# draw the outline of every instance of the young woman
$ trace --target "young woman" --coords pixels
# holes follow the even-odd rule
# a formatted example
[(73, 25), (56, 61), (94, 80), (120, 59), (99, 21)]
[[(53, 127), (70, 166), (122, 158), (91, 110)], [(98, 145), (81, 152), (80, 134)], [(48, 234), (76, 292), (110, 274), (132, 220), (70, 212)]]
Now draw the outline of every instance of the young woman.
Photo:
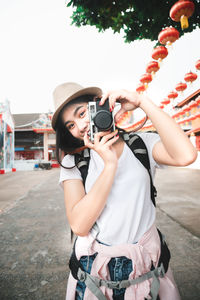
[[(98, 88), (84, 88), (75, 83), (64, 83), (56, 88), (54, 92), (55, 111), (52, 121), (52, 125), (56, 132), (57, 154), (61, 166), (60, 181), (64, 189), (64, 194), (67, 218), (72, 230), (78, 237), (75, 244), (74, 256), (71, 262), (72, 273), (69, 278), (66, 300), (94, 299), (137, 300), (147, 299), (176, 300), (180, 299), (170, 268), (163, 270), (163, 264), (160, 264), (160, 258), (166, 256), (161, 248), (164, 243), (161, 239), (155, 226), (155, 208), (151, 200), (149, 175), (144, 167), (134, 155), (117, 130), (113, 132), (108, 131), (96, 133), (92, 144), (89, 137), (89, 127), (88, 104), (96, 96), (100, 96), (102, 91)], [(192, 163), (196, 158), (197, 152), (186, 135), (170, 116), (156, 106), (147, 96), (126, 90), (110, 91), (101, 97), (101, 105), (109, 101), (110, 111), (114, 109), (116, 101), (121, 103), (121, 108), (115, 116), (115, 122), (126, 111), (141, 108), (152, 122), (158, 133), (137, 133), (145, 143), (148, 150), (151, 168), (151, 175), (154, 176), (156, 167), (164, 165), (177, 166), (185, 166)], [(84, 186), (81, 174), (75, 163), (74, 154), (84, 148), (90, 148), (90, 154), (89, 168), (85, 184)]]

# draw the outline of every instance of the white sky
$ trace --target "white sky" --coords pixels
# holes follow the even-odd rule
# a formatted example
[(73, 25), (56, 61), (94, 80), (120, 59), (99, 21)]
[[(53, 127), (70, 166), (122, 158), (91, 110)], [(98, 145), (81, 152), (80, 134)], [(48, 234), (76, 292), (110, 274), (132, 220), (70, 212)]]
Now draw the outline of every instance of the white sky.
[[(95, 27), (88, 26), (79, 28), (70, 25), (72, 9), (66, 7), (64, 0), (0, 0), (0, 101), (9, 99), (12, 113), (46, 112), (53, 109), (52, 91), (58, 84), (69, 81), (77, 82), (85, 87), (92, 86), (99, 86), (105, 91), (112, 89), (124, 88), (134, 90), (138, 84), (140, 78), (145, 72), (147, 63), (152, 60), (151, 55), (155, 43), (147, 40), (133, 42), (129, 44), (124, 43), (123, 35), (115, 34), (110, 30), (100, 34)], [(173, 48), (163, 63), (149, 87), (147, 93), (156, 103), (160, 103), (175, 86), (179, 82), (184, 80), (184, 75), (190, 71), (196, 72), (195, 63), (200, 57), (200, 28), (191, 33), (186, 34), (173, 44)], [(200, 78), (200, 72), (198, 72), (198, 80), (186, 90), (184, 96), (199, 88)], [(162, 30), (158, 28), (158, 34)]]

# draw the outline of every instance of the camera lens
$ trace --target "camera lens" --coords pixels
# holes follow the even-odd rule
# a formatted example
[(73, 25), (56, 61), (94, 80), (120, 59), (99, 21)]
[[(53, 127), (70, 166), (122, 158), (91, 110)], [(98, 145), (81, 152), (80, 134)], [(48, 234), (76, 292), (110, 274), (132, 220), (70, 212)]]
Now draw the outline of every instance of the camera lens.
[(103, 110), (99, 111), (98, 111), (94, 118), (94, 123), (97, 128), (102, 131), (105, 131), (110, 129), (112, 125), (113, 121), (112, 114), (110, 112)]

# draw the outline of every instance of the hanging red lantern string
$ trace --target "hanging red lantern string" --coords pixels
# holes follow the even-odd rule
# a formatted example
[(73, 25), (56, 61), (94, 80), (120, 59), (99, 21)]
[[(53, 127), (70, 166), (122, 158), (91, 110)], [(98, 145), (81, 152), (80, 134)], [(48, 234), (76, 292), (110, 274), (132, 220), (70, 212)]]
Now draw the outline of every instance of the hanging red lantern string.
[(179, 33), (178, 30), (177, 30), (173, 27), (167, 27), (165, 28), (159, 33), (158, 38), (159, 42), (162, 44), (166, 45), (170, 45), (176, 41), (179, 37)]
[(184, 77), (184, 79), (186, 82), (190, 82), (191, 83), (197, 79), (197, 74), (192, 72), (187, 73)]
[(159, 65), (157, 61), (152, 61), (148, 63), (146, 68), (146, 72), (152, 75), (153, 77), (155, 74), (159, 69), (160, 68)]
[(148, 87), (148, 83), (152, 81), (152, 75), (148, 73), (147, 73), (143, 75), (142, 75), (140, 79), (140, 83), (141, 82), (145, 85), (146, 89)]
[(175, 87), (175, 88), (177, 92), (181, 92), (181, 93), (187, 88), (187, 84), (185, 83), (179, 82), (181, 83), (178, 83)]
[(191, 17), (195, 9), (195, 6), (193, 2), (189, 0), (179, 0), (179, 1), (175, 3), (172, 7), (170, 11), (170, 16), (172, 20), (177, 22), (181, 22), (181, 26), (182, 30), (188, 28), (189, 24), (188, 23), (188, 18)]
[(195, 65), (196, 69), (199, 70), (200, 70), (200, 60), (198, 60)]
[(139, 93), (143, 93), (146, 89), (146, 88), (145, 84), (142, 83), (138, 85), (136, 89), (137, 92)]

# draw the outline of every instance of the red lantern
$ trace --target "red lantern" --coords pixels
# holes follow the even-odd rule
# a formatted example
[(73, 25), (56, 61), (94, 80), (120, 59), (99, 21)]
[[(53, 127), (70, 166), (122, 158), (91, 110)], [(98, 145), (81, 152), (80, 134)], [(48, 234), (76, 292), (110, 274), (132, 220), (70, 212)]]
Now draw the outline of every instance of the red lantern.
[(172, 7), (170, 11), (170, 16), (172, 20), (177, 22), (181, 22), (181, 28), (184, 29), (188, 28), (189, 24), (188, 23), (188, 18), (192, 16), (193, 12), (194, 12), (195, 6), (193, 2), (189, 0), (179, 0), (179, 1), (175, 3)]
[(163, 109), (164, 107), (164, 105), (160, 105), (159, 108)]
[(170, 99), (167, 98), (162, 101), (160, 102), (165, 105), (166, 105), (170, 103)]
[(200, 70), (200, 60), (198, 60), (195, 65), (196, 69), (199, 70)]
[(182, 92), (187, 88), (187, 84), (185, 83), (180, 82), (180, 83), (177, 84), (175, 88), (177, 90), (175, 91)]
[(158, 62), (156, 61), (150, 61), (152, 62), (148, 63), (146, 70), (147, 73), (151, 73), (153, 76), (155, 73), (156, 72), (160, 69), (158, 68), (160, 68)]
[(167, 45), (165, 44), (170, 44), (174, 42), (179, 38), (179, 34), (178, 30), (177, 30), (173, 27), (168, 27), (164, 28), (160, 33), (159, 32), (158, 39), (161, 44)]
[(166, 47), (164, 46), (156, 46), (158, 47), (154, 48), (152, 55), (152, 58), (159, 61), (163, 61), (161, 60), (163, 59), (168, 55), (168, 51)]
[(152, 75), (148, 73), (147, 73), (143, 75), (142, 74), (140, 81), (141, 82), (145, 84), (146, 85), (150, 82), (152, 81)]
[(178, 93), (174, 91), (173, 91), (168, 94), (168, 98), (173, 99), (174, 100), (178, 95)]
[(197, 74), (192, 72), (190, 72), (186, 74), (184, 78), (184, 79), (186, 82), (190, 82), (191, 83), (197, 79)]
[(144, 92), (146, 89), (146, 88), (145, 84), (141, 84), (143, 83), (139, 84), (137, 88), (136, 89), (137, 92), (140, 93)]

